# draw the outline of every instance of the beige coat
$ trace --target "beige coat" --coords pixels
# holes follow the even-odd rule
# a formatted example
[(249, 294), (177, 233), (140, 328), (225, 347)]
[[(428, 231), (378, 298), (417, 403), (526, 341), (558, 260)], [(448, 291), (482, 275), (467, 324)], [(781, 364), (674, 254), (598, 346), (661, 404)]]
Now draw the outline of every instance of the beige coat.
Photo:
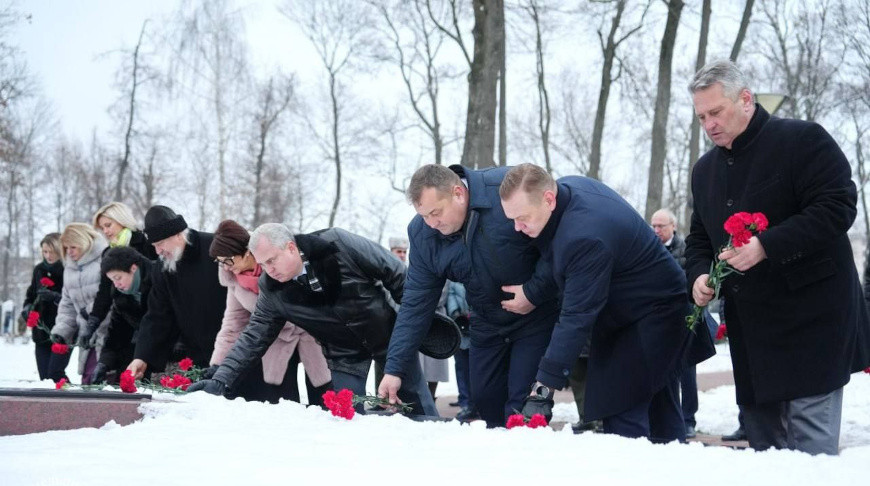
[[(331, 374), (329, 370), (320, 345), (310, 334), (288, 321), (275, 341), (268, 349), (262, 358), (264, 377), (266, 383), (277, 385), (282, 383), (291, 357), (298, 348), (300, 359), (310, 380), (314, 386), (321, 386), (331, 380)], [(248, 324), (250, 316), (256, 305), (257, 295), (239, 285), (234, 274), (220, 267), (219, 272), (219, 282), (228, 289), (225, 310), (221, 328), (217, 335), (210, 364), (220, 364), (232, 348), (238, 337)]]

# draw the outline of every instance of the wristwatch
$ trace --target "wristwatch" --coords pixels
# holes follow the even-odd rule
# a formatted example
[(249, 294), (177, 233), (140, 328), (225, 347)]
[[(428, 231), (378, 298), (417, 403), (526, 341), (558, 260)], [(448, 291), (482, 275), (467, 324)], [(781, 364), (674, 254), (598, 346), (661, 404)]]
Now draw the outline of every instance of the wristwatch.
[(545, 385), (539, 383), (534, 389), (534, 393), (538, 396), (547, 399), (551, 397), (552, 392), (550, 388)]

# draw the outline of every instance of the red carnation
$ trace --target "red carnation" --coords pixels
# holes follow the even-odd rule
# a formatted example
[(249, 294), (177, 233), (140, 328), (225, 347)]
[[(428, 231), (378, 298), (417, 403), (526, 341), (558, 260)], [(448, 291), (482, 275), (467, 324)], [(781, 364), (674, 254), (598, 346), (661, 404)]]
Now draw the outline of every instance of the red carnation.
[(755, 225), (755, 229), (757, 232), (761, 232), (765, 231), (768, 227), (769, 222), (765, 215), (759, 212), (757, 212), (752, 214), (753, 222)]
[(63, 389), (69, 386), (69, 381), (65, 378), (61, 378), (56, 384), (56, 389)]
[(747, 225), (752, 223), (752, 216), (748, 213), (740, 212), (734, 214), (727, 219), (724, 224), (724, 229), (728, 234), (733, 236), (734, 234), (745, 230)]
[(172, 379), (173, 388), (179, 388), (185, 392), (189, 386), (192, 382), (190, 379), (183, 375), (175, 374)]
[(324, 405), (327, 409), (332, 410), (335, 405), (336, 393), (332, 390), (327, 390), (322, 396), (322, 400)]
[(120, 377), (120, 384), (121, 390), (125, 393), (134, 393), (138, 390), (135, 385), (135, 378), (134, 378), (131, 370), (125, 370)]
[(69, 353), (69, 346), (65, 344), (57, 343), (53, 343), (51, 347), (51, 351), (55, 354), (65, 354)]
[(354, 395), (352, 391), (348, 389), (343, 389), (337, 393), (331, 390), (324, 393), (323, 396), (323, 404), (329, 409), (333, 416), (341, 417), (349, 420), (353, 418), (355, 414), (354, 403)]
[(868, 367), (863, 370), (866, 373), (870, 374), (870, 367)]
[(31, 311), (28, 315), (27, 322), (26, 324), (28, 328), (32, 328), (37, 327), (40, 316), (39, 312), (35, 311)]
[(160, 385), (164, 387), (165, 388), (173, 388), (172, 384), (172, 380), (169, 376), (165, 375), (163, 375), (160, 379)]
[(181, 360), (180, 360), (178, 364), (179, 368), (183, 371), (188, 371), (193, 365), (194, 364), (191, 358), (187, 357)]
[(546, 418), (541, 414), (534, 414), (531, 418), (528, 423), (528, 427), (532, 428), (545, 427), (548, 425)]
[(753, 235), (750, 230), (742, 230), (738, 231), (732, 235), (732, 244), (734, 248), (738, 248), (743, 246), (748, 243)]
[(40, 284), (44, 287), (52, 287), (56, 284), (55, 283), (54, 281), (47, 277), (44, 277), (40, 279)]
[(717, 330), (716, 336), (716, 340), (721, 340), (726, 338), (727, 336), (727, 328), (725, 323), (721, 323), (723, 324), (720, 324)]
[(523, 415), (519, 414), (514, 414), (509, 416), (506, 425), (506, 429), (511, 429), (515, 427), (521, 427), (525, 426), (525, 419)]

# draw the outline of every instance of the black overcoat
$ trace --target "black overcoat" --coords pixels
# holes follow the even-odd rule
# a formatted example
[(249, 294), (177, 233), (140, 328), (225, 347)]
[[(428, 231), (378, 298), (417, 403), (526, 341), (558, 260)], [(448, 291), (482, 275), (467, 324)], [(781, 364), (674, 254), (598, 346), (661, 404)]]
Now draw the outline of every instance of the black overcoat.
[(847, 231), (856, 217), (856, 188), (847, 159), (831, 136), (817, 123), (771, 117), (759, 104), (746, 130), (735, 139), (730, 150), (717, 146), (700, 158), (691, 177), (695, 205), (687, 245), (687, 276), (690, 287), (697, 277), (708, 272), (711, 261), (728, 239), (723, 224), (733, 212), (763, 212), (769, 220), (770, 228), (758, 236), (768, 257), (742, 275), (730, 275), (722, 286), (738, 403), (747, 404), (781, 401), (831, 392), (847, 384), (851, 373), (868, 365), (866, 335), (868, 320)]
[(216, 336), (221, 326), (226, 302), (226, 287), (221, 286), (218, 280), (218, 266), (208, 253), (214, 234), (189, 230), (189, 243), (186, 247), (174, 273), (163, 270), (154, 271), (151, 278), (152, 286), (147, 305), (147, 311), (141, 321), (134, 357), (146, 361), (152, 370), (161, 370), (166, 364), (179, 337), (197, 366), (208, 367)]

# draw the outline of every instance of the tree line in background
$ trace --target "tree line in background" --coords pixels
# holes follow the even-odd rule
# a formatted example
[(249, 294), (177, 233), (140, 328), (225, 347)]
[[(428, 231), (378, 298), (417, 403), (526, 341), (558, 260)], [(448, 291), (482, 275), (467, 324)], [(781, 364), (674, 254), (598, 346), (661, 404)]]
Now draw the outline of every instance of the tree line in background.
[[(818, 0), (813, 2), (693, 0), (318, 0), (282, 0), (266, 7), (302, 40), (277, 67), (265, 69), (253, 63), (244, 7), (231, 0), (184, 2), (168, 17), (143, 21), (135, 44), (108, 53), (103, 60), (116, 66), (116, 101), (108, 108), (114, 127), (82, 141), (66, 135), (12, 36), (17, 24), (28, 21), (26, 9), (11, 3), (0, 9), (0, 166), (2, 277), (0, 300), (19, 295), (43, 233), (60, 230), (69, 221), (88, 221), (97, 208), (111, 200), (125, 201), (140, 216), (155, 202), (177, 206), (193, 226), (211, 231), (221, 219), (233, 218), (250, 227), (269, 221), (283, 221), (299, 232), (338, 225), (380, 241), (407, 224), (390, 215), (404, 201), (403, 190), (414, 170), (424, 163), (460, 164), (476, 168), (533, 161), (557, 175), (582, 174), (605, 181), (626, 196), (647, 219), (659, 206), (673, 209), (684, 231), (692, 209), (688, 181), (692, 165), (707, 148), (685, 87), (693, 72), (710, 60), (729, 57), (740, 62), (753, 80), (753, 90), (787, 95), (778, 115), (819, 121), (834, 135), (853, 164), (861, 201), (861, 240), (870, 232), (864, 188), (869, 177), (866, 162), (870, 115), (870, 0)], [(294, 69), (303, 51), (313, 52), (318, 71), (311, 76)]]

